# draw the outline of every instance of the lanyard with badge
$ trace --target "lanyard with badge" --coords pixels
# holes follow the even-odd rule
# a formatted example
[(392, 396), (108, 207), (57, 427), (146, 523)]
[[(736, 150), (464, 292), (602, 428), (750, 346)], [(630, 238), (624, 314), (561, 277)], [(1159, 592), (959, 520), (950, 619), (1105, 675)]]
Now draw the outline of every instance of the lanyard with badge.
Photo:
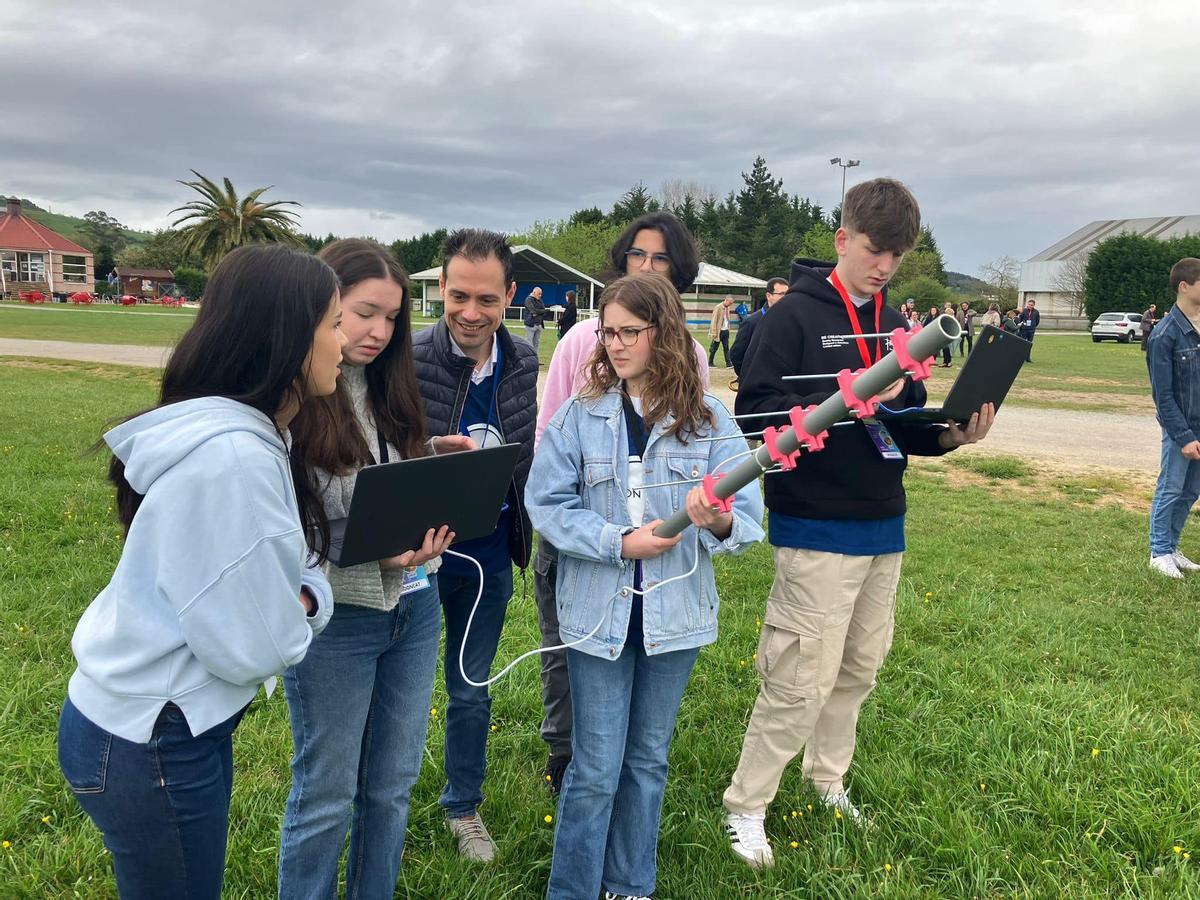
[[(428, 588), (430, 584), (429, 578), (423, 565), (404, 567), (400, 596), (404, 596), (408, 594)], [(388, 464), (390, 457), (386, 442), (381, 431), (376, 428), (379, 453), (378, 458), (380, 464)]]
[[(871, 354), (858, 317), (858, 311), (851, 299), (835, 268), (830, 277), (830, 281), (843, 301), (864, 368), (869, 368), (883, 357), (882, 337), (875, 337), (875, 357)], [(904, 456), (886, 426), (875, 417), (860, 419), (882, 459), (902, 460)], [(883, 297), (881, 292), (873, 296), (874, 311), (875, 335), (881, 334), (881, 315), (883, 304)]]

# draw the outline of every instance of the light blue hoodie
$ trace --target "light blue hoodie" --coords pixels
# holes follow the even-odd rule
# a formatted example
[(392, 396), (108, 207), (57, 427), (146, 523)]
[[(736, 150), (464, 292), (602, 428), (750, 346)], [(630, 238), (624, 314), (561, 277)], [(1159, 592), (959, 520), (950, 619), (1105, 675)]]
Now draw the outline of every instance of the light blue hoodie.
[[(320, 569), (306, 567), (308, 556), (284, 445), (270, 418), (250, 407), (225, 398), (209, 397), (163, 406), (120, 425), (104, 437), (125, 468), (125, 478), (144, 498), (135, 516), (113, 577), (82, 615), (71, 644), (78, 666), (67, 689), (72, 702), (91, 721), (120, 738), (147, 743), (160, 710), (169, 700), (179, 706), (196, 736), (225, 720), (251, 701), (263, 681), (302, 660), (313, 635), (323, 628), (333, 610), (332, 593)], [(319, 600), (316, 615), (308, 618), (298, 598), (303, 585)]]

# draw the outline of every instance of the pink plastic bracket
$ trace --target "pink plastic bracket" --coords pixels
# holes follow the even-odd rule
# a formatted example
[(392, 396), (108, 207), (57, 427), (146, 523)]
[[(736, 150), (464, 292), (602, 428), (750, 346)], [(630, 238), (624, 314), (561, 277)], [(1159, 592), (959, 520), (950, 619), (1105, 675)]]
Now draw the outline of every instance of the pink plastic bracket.
[(720, 498), (715, 495), (715, 487), (717, 483), (724, 478), (726, 473), (720, 473), (716, 474), (708, 474), (704, 476), (702, 483), (706, 496), (707, 502), (721, 512), (726, 513), (732, 512), (734, 497)]
[(810, 433), (804, 426), (804, 420), (811, 411), (817, 408), (815, 404), (805, 407), (795, 406), (788, 413), (799, 444), (807, 446), (808, 452), (815, 452), (823, 449), (829, 433), (827, 429), (817, 434)]
[(901, 370), (910, 374), (914, 382), (925, 380), (932, 375), (933, 357), (928, 358), (923, 361), (919, 361), (912, 356), (908, 349), (909, 342), (919, 329), (919, 325), (910, 332), (902, 328), (895, 329), (891, 335), (891, 343)]
[(878, 396), (873, 396), (864, 400), (856, 396), (852, 389), (853, 382), (867, 369), (852, 370), (846, 369), (841, 370), (837, 375), (838, 386), (849, 413), (856, 414), (860, 419), (874, 415), (878, 402)]
[(771, 460), (779, 465), (782, 471), (794, 470), (797, 465), (796, 461), (800, 451), (799, 448), (790, 453), (785, 453), (778, 448), (778, 441), (783, 432), (775, 427), (767, 426), (763, 432), (763, 440), (767, 447)]

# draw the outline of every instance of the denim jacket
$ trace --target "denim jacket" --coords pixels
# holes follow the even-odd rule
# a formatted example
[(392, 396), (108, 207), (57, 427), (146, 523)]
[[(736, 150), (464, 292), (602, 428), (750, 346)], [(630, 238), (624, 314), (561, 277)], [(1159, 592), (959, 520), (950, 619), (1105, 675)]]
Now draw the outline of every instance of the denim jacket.
[(1159, 423), (1175, 443), (1181, 447), (1198, 439), (1200, 432), (1200, 337), (1192, 323), (1177, 305), (1153, 328), (1147, 346), (1147, 363), (1150, 373), (1151, 386)]
[[(635, 561), (622, 558), (622, 535), (633, 529), (625, 501), (628, 478), (628, 440), (619, 391), (614, 389), (596, 399), (571, 398), (549, 423), (534, 459), (526, 491), (526, 504), (535, 528), (559, 549), (557, 600), (561, 637), (566, 641), (579, 640), (604, 620), (598, 631), (576, 648), (593, 656), (616, 658), (624, 648), (633, 596)], [(643, 590), (691, 570), (699, 549), (699, 564), (692, 576), (648, 593), (643, 598), (644, 649), (648, 655), (699, 647), (716, 641), (718, 598), (711, 559), (712, 553), (740, 553), (762, 539), (763, 502), (757, 478), (735, 494), (731, 536), (721, 542), (708, 530), (688, 526), (678, 546), (656, 558), (643, 561)], [(667, 518), (684, 507), (687, 492), (722, 462), (748, 448), (726, 407), (716, 398), (705, 393), (705, 401), (716, 417), (716, 428), (702, 427), (700, 437), (731, 437), (727, 440), (701, 442), (693, 437), (686, 444), (665, 433), (670, 421), (657, 422), (649, 435), (643, 465), (647, 484), (691, 480), (695, 482), (645, 490), (645, 522)]]

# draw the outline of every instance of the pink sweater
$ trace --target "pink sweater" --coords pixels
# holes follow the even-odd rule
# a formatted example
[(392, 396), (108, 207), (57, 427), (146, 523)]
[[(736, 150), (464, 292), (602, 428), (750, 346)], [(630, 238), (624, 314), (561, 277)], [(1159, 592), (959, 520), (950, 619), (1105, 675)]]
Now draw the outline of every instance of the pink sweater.
[[(546, 427), (566, 401), (583, 386), (586, 376), (583, 368), (597, 346), (597, 334), (601, 322), (598, 316), (580, 322), (569, 330), (566, 335), (556, 346), (548, 370), (540, 402), (535, 435), (535, 452)], [(705, 349), (698, 343), (693, 341), (703, 387), (708, 388), (708, 367)]]

